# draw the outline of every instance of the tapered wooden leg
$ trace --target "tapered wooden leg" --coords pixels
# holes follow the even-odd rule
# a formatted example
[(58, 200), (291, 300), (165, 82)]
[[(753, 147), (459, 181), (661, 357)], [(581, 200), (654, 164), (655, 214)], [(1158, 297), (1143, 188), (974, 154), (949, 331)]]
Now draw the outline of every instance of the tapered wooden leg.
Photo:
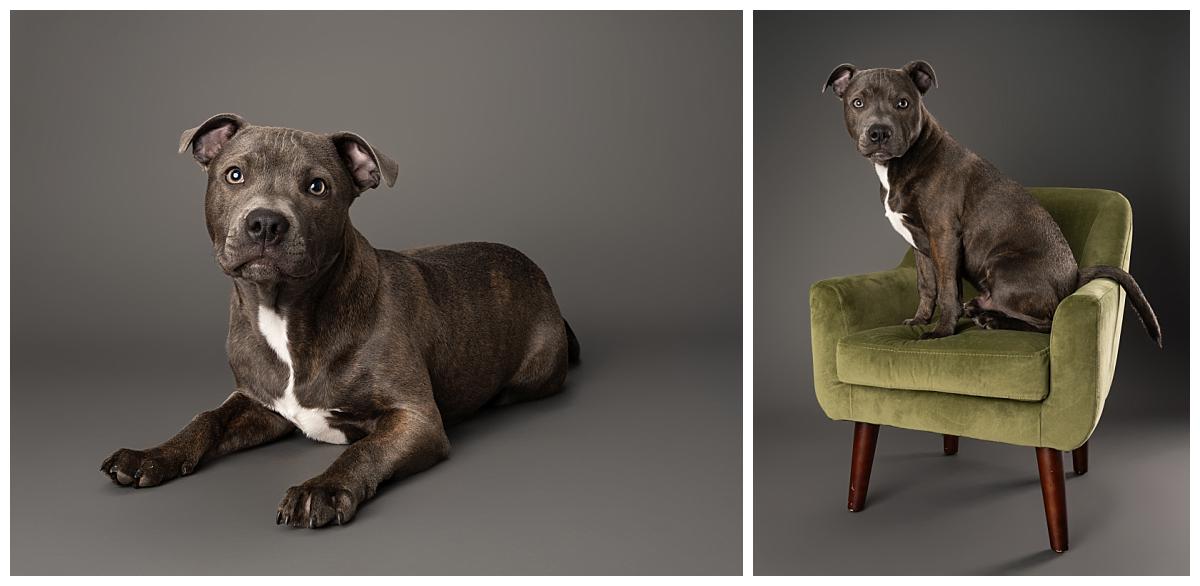
[(1088, 470), (1088, 443), (1086, 443), (1072, 451), (1073, 468), (1076, 475), (1084, 475)]
[(1064, 473), (1062, 465), (1062, 455), (1060, 451), (1050, 448), (1036, 447), (1039, 472), (1051, 548), (1056, 552), (1061, 553), (1068, 549), (1068, 531)]
[(878, 437), (879, 425), (859, 422), (855, 422), (848, 503), (848, 510), (855, 512), (860, 511), (864, 508), (876, 445)]
[(958, 453), (959, 437), (955, 435), (943, 435), (944, 455), (954, 455)]

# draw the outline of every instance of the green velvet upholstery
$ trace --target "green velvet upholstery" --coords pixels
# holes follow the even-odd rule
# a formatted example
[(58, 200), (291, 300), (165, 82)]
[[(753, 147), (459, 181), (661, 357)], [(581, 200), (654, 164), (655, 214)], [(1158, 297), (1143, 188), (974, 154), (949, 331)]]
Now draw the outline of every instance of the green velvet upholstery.
[[(1056, 311), (1050, 334), (980, 330), (963, 321), (956, 336), (935, 340), (916, 341), (923, 328), (899, 325), (914, 314), (918, 299), (911, 249), (898, 268), (869, 274), (823, 280), (810, 287), (810, 303), (814, 385), (819, 403), (830, 418), (892, 426), (1029, 446), (1073, 450), (1087, 441), (1098, 422), (1115, 369), (1125, 298), (1120, 286), (1108, 279), (1093, 280), (1062, 301)], [(1081, 267), (1103, 264), (1128, 268), (1132, 236), (1132, 211), (1120, 193), (1095, 189), (1036, 188), (1029, 190), (1059, 223)], [(977, 294), (964, 283), (964, 301)]]
[(1050, 342), (1049, 335), (1033, 332), (983, 330), (964, 320), (960, 322), (955, 335), (934, 340), (919, 340), (919, 335), (932, 328), (900, 325), (876, 328), (851, 334), (838, 341), (836, 352), (836, 371), (840, 381), (849, 384), (909, 390), (924, 390), (984, 397), (1041, 402), (1049, 392), (1050, 371), (1049, 366)]

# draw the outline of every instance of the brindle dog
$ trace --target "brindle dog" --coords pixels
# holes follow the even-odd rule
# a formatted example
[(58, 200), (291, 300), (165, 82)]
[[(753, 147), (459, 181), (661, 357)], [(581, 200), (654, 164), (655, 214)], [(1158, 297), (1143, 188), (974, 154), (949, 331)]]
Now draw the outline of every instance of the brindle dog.
[[(1049, 332), (1053, 315), (1060, 301), (1090, 280), (1107, 277), (1122, 285), (1152, 339), (1162, 347), (1162, 332), (1155, 314), (1135, 280), (1125, 270), (1110, 266), (1078, 267), (1068, 243), (1054, 220), (1023, 187), (951, 137), (926, 109), (922, 96), (937, 83), (933, 68), (925, 61), (913, 61), (899, 69), (860, 69), (847, 63), (833, 69), (822, 90), (831, 87), (843, 103), (845, 124), (860, 154), (873, 162), (881, 184), (881, 197), (886, 216), (896, 231), (914, 248), (920, 300), (914, 317), (903, 322), (912, 325), (929, 324), (935, 308), (939, 311), (936, 327), (921, 338), (937, 338), (954, 334), (956, 321), (964, 314), (982, 328)], [(960, 306), (962, 277), (967, 279), (981, 294)]]
[(420, 472), (448, 456), (450, 447), (444, 428), (484, 407), (542, 398), (560, 392), (570, 363), (578, 362), (579, 342), (562, 316), (545, 274), (522, 253), (500, 244), (466, 243), (396, 252), (374, 249), (349, 221), (349, 207), (363, 191), (396, 181), (397, 165), (357, 135), (349, 132), (326, 134), (252, 125), (235, 114), (220, 114), (181, 134), (180, 152), (189, 150), (207, 174), (206, 221), (218, 265), (233, 280), (227, 350), (237, 389), (218, 408), (198, 414), (182, 431), (159, 446), (145, 450), (120, 449), (102, 463), (102, 470), (121, 486), (150, 487), (189, 473), (214, 458), (286, 436), (298, 428), (314, 440), (351, 445), (324, 473), (288, 490), (277, 511), (277, 523), (312, 528), (347, 522), (384, 480)]

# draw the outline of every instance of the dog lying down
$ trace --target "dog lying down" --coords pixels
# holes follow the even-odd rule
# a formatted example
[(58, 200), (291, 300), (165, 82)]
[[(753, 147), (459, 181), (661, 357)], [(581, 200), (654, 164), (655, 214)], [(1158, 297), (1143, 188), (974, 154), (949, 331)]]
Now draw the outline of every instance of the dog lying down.
[(321, 474), (288, 490), (277, 510), (276, 523), (311, 529), (350, 521), (383, 481), (419, 473), (447, 457), (451, 446), (443, 428), (485, 407), (546, 398), (562, 390), (569, 365), (579, 362), (580, 344), (561, 314), (546, 276), (532, 260), (509, 246), (479, 242), (434, 246), (397, 252), (374, 248), (350, 221), (349, 208), (365, 191), (395, 183), (398, 165), (354, 132), (325, 134), (251, 124), (235, 114), (219, 114), (182, 134), (179, 151), (190, 152), (206, 173), (205, 218), (218, 265), (232, 280), (227, 351), (236, 389), (219, 407), (199, 414), (182, 431), (158, 446), (144, 450), (120, 449), (103, 462), (101, 469), (119, 486), (152, 487), (188, 474), (213, 459), (300, 431), (318, 441), (351, 445)]

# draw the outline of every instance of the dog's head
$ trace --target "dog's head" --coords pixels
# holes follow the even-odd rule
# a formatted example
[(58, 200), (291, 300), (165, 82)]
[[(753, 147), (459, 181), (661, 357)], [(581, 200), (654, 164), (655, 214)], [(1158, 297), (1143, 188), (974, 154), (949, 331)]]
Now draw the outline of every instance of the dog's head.
[(181, 134), (180, 153), (189, 150), (208, 175), (205, 209), (207, 227), (218, 264), (229, 276), (262, 284), (311, 278), (332, 262), (342, 250), (351, 202), (362, 192), (382, 184), (393, 185), (398, 171), (397, 164), (354, 133), (317, 134), (293, 129), (251, 125), (235, 114), (220, 114)]
[(827, 80), (822, 91), (831, 87), (843, 103), (845, 123), (859, 153), (877, 163), (884, 163), (889, 159), (901, 156), (907, 151), (921, 131), (926, 114), (921, 97), (937, 83), (933, 68), (924, 61), (913, 61), (899, 69), (882, 68), (861, 70), (850, 64), (843, 64), (834, 69)]

